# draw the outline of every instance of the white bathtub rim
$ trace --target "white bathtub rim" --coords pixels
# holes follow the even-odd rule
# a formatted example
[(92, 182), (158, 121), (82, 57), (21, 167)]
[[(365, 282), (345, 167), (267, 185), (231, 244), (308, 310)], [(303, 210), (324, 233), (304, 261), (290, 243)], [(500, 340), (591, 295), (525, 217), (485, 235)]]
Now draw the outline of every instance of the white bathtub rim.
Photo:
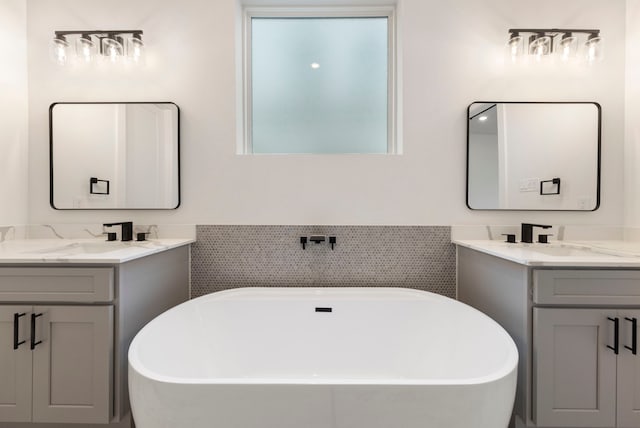
[[(304, 293), (312, 290), (320, 296), (325, 292), (329, 291), (347, 294), (351, 292), (365, 288), (368, 292), (375, 292), (382, 300), (385, 291), (390, 291), (403, 293), (440, 300), (452, 300), (472, 311), (494, 325), (508, 344), (507, 362), (498, 370), (484, 376), (457, 379), (417, 378), (373, 378), (369, 379), (359, 378), (316, 378), (312, 377), (296, 378), (279, 378), (261, 377), (257, 378), (241, 377), (189, 378), (172, 376), (168, 376), (149, 369), (142, 363), (137, 352), (138, 337), (152, 324), (153, 320), (143, 327), (131, 342), (128, 353), (128, 361), (129, 369), (134, 371), (141, 376), (157, 382), (169, 384), (235, 385), (354, 385), (427, 386), (446, 386), (487, 384), (508, 377), (516, 372), (519, 356), (515, 343), (509, 334), (494, 320), (482, 312), (462, 302), (437, 294), (420, 290), (397, 287), (244, 287), (215, 292), (190, 300), (172, 308), (161, 314), (157, 318), (167, 316), (172, 312), (182, 310), (181, 306), (197, 300), (202, 300), (239, 297), (237, 295), (265, 292), (272, 294), (274, 290), (290, 291)], [(273, 297), (269, 296), (263, 298), (279, 300), (282, 296)], [(398, 301), (405, 298), (398, 296)], [(389, 299), (388, 294), (384, 299)]]
[(432, 379), (391, 379), (377, 378), (367, 379), (357, 378), (353, 379), (345, 378), (336, 379), (332, 378), (290, 378), (285, 379), (277, 378), (182, 378), (160, 375), (143, 368), (139, 370), (140, 364), (129, 362), (129, 369), (138, 375), (157, 383), (180, 385), (201, 385), (222, 386), (245, 385), (308, 385), (343, 386), (369, 386), (374, 385), (400, 387), (400, 386), (415, 387), (435, 386), (440, 387), (470, 386), (487, 384), (499, 381), (516, 374), (517, 365), (508, 370), (487, 376), (475, 378), (453, 379), (448, 379), (439, 382)]

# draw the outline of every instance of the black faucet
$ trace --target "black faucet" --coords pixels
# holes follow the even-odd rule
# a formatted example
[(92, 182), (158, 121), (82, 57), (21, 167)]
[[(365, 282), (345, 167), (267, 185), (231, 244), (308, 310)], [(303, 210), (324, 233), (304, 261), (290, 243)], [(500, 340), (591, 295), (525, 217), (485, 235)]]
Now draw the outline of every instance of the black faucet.
[(133, 222), (118, 222), (116, 223), (107, 223), (103, 224), (103, 227), (108, 227), (120, 225), (121, 227), (121, 241), (131, 241), (133, 238)]
[(533, 243), (533, 227), (539, 227), (544, 229), (548, 229), (552, 227), (551, 225), (545, 225), (525, 223), (522, 223), (521, 228), (521, 243)]

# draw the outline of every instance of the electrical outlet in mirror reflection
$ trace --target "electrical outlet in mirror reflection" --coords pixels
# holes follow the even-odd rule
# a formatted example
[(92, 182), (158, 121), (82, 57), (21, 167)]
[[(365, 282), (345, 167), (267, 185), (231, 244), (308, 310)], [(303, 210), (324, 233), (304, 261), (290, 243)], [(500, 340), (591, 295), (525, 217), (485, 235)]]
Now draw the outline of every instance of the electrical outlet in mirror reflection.
[(582, 210), (586, 210), (591, 209), (593, 205), (592, 204), (591, 198), (587, 197), (583, 197), (585, 198), (579, 198), (578, 201), (578, 209)]

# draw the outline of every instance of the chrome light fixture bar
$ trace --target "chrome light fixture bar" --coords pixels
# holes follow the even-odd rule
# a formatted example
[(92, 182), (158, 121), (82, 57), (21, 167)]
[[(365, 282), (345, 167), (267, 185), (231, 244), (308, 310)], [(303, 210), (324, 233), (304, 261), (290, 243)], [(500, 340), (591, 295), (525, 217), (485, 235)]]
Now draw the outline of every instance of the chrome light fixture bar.
[[(513, 62), (526, 54), (538, 61), (553, 54), (557, 55), (563, 62), (578, 57), (579, 47), (578, 35), (583, 35), (584, 40), (582, 49), (584, 58), (589, 64), (601, 60), (603, 56), (602, 38), (598, 29), (537, 29), (524, 28), (520, 29), (509, 29), (508, 50)], [(524, 34), (530, 35), (525, 40)]]
[(70, 41), (75, 38), (75, 58), (81, 62), (89, 63), (98, 55), (112, 62), (117, 62), (125, 56), (133, 62), (137, 63), (142, 61), (144, 52), (144, 44), (142, 40), (143, 30), (75, 30), (71, 31), (55, 31), (50, 50), (52, 60), (59, 65), (65, 65), (74, 55)]

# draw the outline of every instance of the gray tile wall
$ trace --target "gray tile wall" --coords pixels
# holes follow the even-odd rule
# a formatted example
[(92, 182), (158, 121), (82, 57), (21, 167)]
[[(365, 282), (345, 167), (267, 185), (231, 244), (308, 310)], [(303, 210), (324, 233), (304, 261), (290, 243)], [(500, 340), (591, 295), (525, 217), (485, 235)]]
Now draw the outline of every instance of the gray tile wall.
[[(231, 288), (258, 286), (383, 286), (415, 288), (455, 297), (455, 250), (450, 237), (450, 227), (440, 226), (255, 226), (201, 225), (196, 228), (197, 241), (192, 247), (192, 298), (213, 292)], [(337, 243), (333, 251), (328, 243), (320, 244), (309, 243), (304, 251), (299, 242), (301, 236), (309, 237), (312, 233), (337, 237)]]

